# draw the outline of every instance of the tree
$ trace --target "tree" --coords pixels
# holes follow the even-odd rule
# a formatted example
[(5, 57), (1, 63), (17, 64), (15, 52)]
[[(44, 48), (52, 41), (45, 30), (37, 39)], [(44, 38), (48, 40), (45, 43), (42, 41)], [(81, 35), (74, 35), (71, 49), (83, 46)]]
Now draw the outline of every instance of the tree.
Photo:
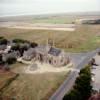
[(15, 43), (29, 43), (29, 41), (21, 39), (13, 39), (12, 41)]
[(8, 43), (7, 39), (3, 38), (0, 38), (0, 45), (7, 45), (7, 41)]
[(88, 75), (82, 74), (84, 75), (79, 75), (81, 76), (76, 79), (74, 88), (78, 90), (78, 92), (79, 90), (82, 98), (82, 100), (86, 100), (91, 94), (92, 87), (91, 84), (91, 79)]
[(11, 64), (15, 63), (16, 62), (16, 58), (14, 57), (8, 57), (6, 61), (6, 63)]
[(24, 51), (28, 50), (27, 46), (24, 46), (20, 47), (19, 51), (21, 56), (23, 56)]
[(91, 75), (90, 66), (86, 66), (86, 67), (82, 69), (79, 73), (79, 77), (77, 77), (77, 79), (75, 81), (75, 85), (74, 85), (72, 90), (67, 94), (64, 96), (63, 100), (87, 100), (90, 96), (92, 91), (91, 80)]
[(20, 55), (22, 56), (24, 52), (24, 51), (28, 50), (28, 49), (27, 45), (21, 45), (17, 44), (13, 46), (12, 45), (11, 50), (15, 51), (19, 51)]
[(32, 48), (34, 48), (38, 46), (38, 44), (34, 42), (33, 42), (30, 44)]
[(79, 91), (75, 90), (77, 89), (72, 89), (69, 93), (64, 96), (63, 100), (81, 100), (82, 99), (80, 95)]
[(92, 66), (88, 65), (86, 67), (80, 70), (79, 75), (83, 74), (87, 74), (87, 75), (91, 76), (91, 72), (90, 67)]
[(20, 50), (20, 45), (17, 44), (13, 46), (12, 45), (11, 50), (18, 51)]
[(0, 62), (2, 62), (2, 55), (0, 53)]
[(0, 35), (0, 39), (3, 39), (5, 37), (1, 36)]
[(4, 63), (2, 59), (2, 55), (0, 53), (0, 65), (2, 65)]
[(77, 86), (77, 88), (81, 93), (83, 97), (83, 100), (88, 98), (91, 94), (92, 90), (91, 81), (91, 72), (89, 64), (88, 66), (87, 66), (81, 70), (79, 74), (80, 76), (81, 77), (77, 78), (75, 83), (79, 86), (81, 87), (79, 89)]

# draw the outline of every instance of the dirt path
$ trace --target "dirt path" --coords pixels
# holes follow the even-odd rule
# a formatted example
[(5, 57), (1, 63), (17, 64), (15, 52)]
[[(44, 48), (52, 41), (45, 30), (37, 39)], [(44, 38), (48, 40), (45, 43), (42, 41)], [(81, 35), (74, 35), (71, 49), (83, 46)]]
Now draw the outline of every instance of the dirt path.
[(28, 73), (32, 74), (36, 74), (39, 73), (37, 74), (42, 73), (55, 72), (61, 72), (70, 71), (72, 68), (73, 64), (71, 63), (65, 66), (59, 67), (53, 67), (52, 65), (44, 63), (42, 64), (39, 62), (35, 62), (36, 66), (37, 64), (37, 69), (33, 70), (32, 72), (31, 67), (32, 66), (28, 66), (25, 70), (25, 74), (26, 73), (30, 74)]
[(47, 30), (55, 30), (68, 31), (75, 31), (75, 25), (73, 24), (53, 24), (41, 23), (37, 23), (33, 24), (31, 23), (17, 22), (0, 22), (0, 27), (14, 28), (19, 29), (34, 29)]
[(41, 63), (37, 61), (33, 63), (28, 65), (24, 65), (19, 67), (14, 68), (12, 71), (16, 73), (20, 73), (29, 74), (36, 74), (47, 73), (51, 72), (55, 73), (62, 72), (68, 72), (72, 70), (73, 70), (73, 64), (71, 63), (65, 66), (57, 67), (55, 67), (49, 64), (43, 63), (41, 65)]

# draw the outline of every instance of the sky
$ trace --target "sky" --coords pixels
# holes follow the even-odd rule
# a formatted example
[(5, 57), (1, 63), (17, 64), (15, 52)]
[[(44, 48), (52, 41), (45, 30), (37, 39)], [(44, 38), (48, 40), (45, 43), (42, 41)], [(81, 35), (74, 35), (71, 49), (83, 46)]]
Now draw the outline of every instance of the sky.
[(43, 14), (58, 13), (76, 12), (81, 12), (100, 11), (100, 0), (0, 0), (0, 16), (18, 15), (23, 15), (32, 14), (36, 15), (37, 14)]

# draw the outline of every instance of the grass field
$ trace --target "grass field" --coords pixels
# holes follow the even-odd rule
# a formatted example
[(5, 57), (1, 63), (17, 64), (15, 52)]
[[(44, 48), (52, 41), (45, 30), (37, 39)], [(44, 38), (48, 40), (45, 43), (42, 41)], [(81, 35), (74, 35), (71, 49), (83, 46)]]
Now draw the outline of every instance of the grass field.
[[(41, 30), (23, 29), (5, 28), (0, 28), (0, 36), (4, 36), (6, 38), (10, 40), (11, 39), (18, 38), (28, 40), (32, 42), (36, 42), (40, 44), (47, 44), (47, 39), (50, 38), (54, 40), (55, 44), (56, 47), (59, 48), (66, 50), (64, 51), (73, 52), (83, 52), (95, 49), (99, 47), (100, 47), (100, 25), (78, 25), (77, 27), (76, 25), (76, 30), (72, 32), (64, 31), (45, 30)], [(3, 89), (2, 96), (5, 97), (11, 97), (16, 99), (14, 100), (48, 100), (48, 96), (49, 98), (53, 92), (54, 94), (54, 92), (65, 79), (67, 77), (68, 73), (63, 72), (59, 73), (53, 73), (35, 74), (22, 74), (20, 69), (24, 66), (27, 66), (19, 63), (17, 63), (11, 66), (11, 71), (17, 72), (18, 70), (20, 73), (20, 75), (8, 85), (7, 86), (7, 87)], [(60, 24), (71, 23), (73, 22), (73, 18), (69, 20), (67, 20), (64, 18), (55, 18), (55, 16), (52, 20), (48, 18), (46, 19), (34, 19), (33, 18), (32, 23), (47, 23)], [(12, 77), (16, 75), (14, 74), (7, 74), (9, 75), (4, 74), (0, 75), (0, 88), (1, 88), (7, 83), (9, 79), (14, 78)]]
[(46, 23), (59, 24), (70, 24), (74, 22), (76, 18), (75, 17), (71, 17), (70, 15), (70, 17), (66, 16), (67, 17), (63, 16), (65, 17), (54, 16), (56, 17), (52, 17), (40, 18), (33, 18), (32, 22), (35, 23)]
[(59, 85), (63, 82), (67, 75), (66, 73), (48, 73), (46, 74), (32, 74), (34, 75), (30, 74), (20, 74), (20, 76), (15, 80), (6, 88), (2, 94), (3, 97), (8, 97), (17, 98), (14, 100), (48, 100), (48, 96), (49, 98), (51, 94), (54, 93), (54, 92)]
[(0, 70), (0, 93), (3, 86), (4, 87), (8, 80), (14, 77), (15, 77), (16, 74), (9, 72), (1, 72)]
[[(25, 65), (20, 63), (16, 63), (10, 66), (11, 70), (12, 72), (13, 70), (13, 73), (7, 72), (9, 73), (1, 73), (0, 71), (0, 97), (3, 97), (3, 100), (11, 100), (11, 98), (14, 98), (14, 100), (48, 100), (48, 99), (56, 90), (62, 83), (65, 79), (69, 73), (69, 71), (67, 72), (50, 73), (36, 74), (29, 74), (23, 73), (23, 67), (27, 66)], [(14, 73), (17, 72), (19, 73), (17, 78), (16, 78), (12, 80), (12, 78), (14, 78), (17, 74)]]
[(36, 42), (40, 44), (46, 44), (47, 42), (47, 38), (51, 38), (54, 39), (55, 45), (56, 47), (64, 49), (66, 51), (74, 52), (78, 52), (92, 50), (96, 48), (100, 47), (100, 25), (86, 25), (82, 26), (77, 26), (75, 31), (71, 32), (61, 31), (43, 30), (36, 30), (22, 29), (18, 29), (4, 28), (0, 28), (0, 36), (4, 36), (5, 38), (10, 39), (19, 38), (28, 40)]

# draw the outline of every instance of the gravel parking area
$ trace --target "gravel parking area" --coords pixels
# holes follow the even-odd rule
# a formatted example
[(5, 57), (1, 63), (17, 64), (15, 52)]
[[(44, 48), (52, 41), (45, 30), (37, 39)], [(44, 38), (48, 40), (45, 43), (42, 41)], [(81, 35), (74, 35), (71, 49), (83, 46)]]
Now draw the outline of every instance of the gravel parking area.
[(93, 66), (92, 73), (94, 74), (93, 77), (94, 81), (93, 79), (93, 89), (97, 91), (99, 91), (100, 89), (100, 56), (98, 55), (97, 55), (93, 58), (95, 58), (96, 64), (99, 66)]

